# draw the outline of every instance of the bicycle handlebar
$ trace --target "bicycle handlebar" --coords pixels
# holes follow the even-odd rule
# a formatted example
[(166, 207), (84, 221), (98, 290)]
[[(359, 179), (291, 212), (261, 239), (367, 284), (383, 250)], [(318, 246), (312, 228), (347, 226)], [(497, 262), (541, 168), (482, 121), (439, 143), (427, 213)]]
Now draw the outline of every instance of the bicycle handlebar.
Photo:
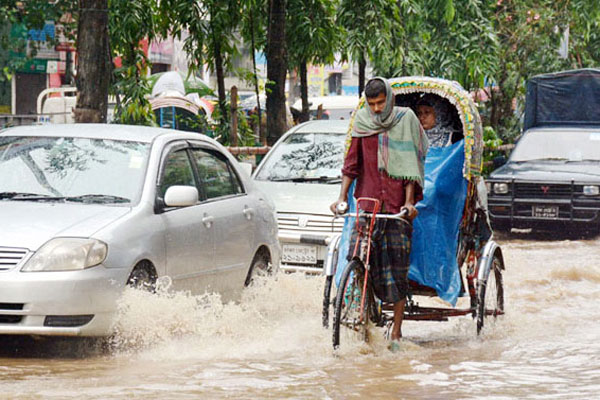
[[(374, 218), (388, 219), (392, 219), (401, 220), (405, 222), (408, 222), (406, 218), (408, 215), (408, 209), (403, 207), (399, 213), (393, 214), (377, 214)], [(346, 212), (342, 214), (334, 214), (334, 218), (352, 216), (357, 216), (353, 213)], [(359, 212), (359, 216), (372, 216), (372, 214), (364, 211)]]

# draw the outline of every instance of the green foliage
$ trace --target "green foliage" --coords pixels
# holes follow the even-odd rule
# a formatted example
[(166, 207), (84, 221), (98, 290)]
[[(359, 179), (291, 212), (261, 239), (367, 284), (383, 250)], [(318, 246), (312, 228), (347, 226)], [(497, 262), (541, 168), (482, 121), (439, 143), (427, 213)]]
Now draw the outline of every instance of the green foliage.
[[(238, 108), (237, 112), (238, 122), (238, 146), (253, 146), (260, 142), (255, 136), (250, 123), (252, 117), (247, 116), (243, 110)], [(215, 108), (213, 112), (212, 117), (215, 123), (212, 127), (212, 132), (211, 136), (213, 137), (222, 144), (229, 147), (233, 142), (231, 139), (231, 124), (230, 120), (225, 120), (223, 119), (219, 108)]]
[(484, 147), (483, 158), (484, 164), (482, 172), (484, 176), (490, 175), (488, 174), (493, 171), (494, 167), (491, 163), (495, 158), (505, 156), (505, 153), (497, 148), (503, 144), (502, 139), (498, 137), (494, 129), (490, 126), (485, 126), (483, 129), (483, 135)]
[[(29, 49), (27, 41), (28, 29), (42, 29), (47, 21), (54, 21), (63, 25), (65, 35), (70, 38), (75, 27), (73, 21), (61, 17), (67, 14), (73, 14), (76, 8), (76, 3), (69, 0), (58, 0), (51, 2), (44, 0), (30, 0), (26, 1), (8, 0), (0, 0), (0, 47), (0, 81), (12, 78), (13, 73), (24, 65), (28, 57), (34, 57), (37, 52), (36, 42), (29, 42)], [(25, 55), (16, 58), (14, 54)]]
[(339, 44), (342, 32), (340, 28), (335, 22), (335, 7), (336, 1), (332, 0), (287, 0), (287, 15), (286, 38), (290, 69), (299, 67), (301, 63), (330, 64), (334, 62), (334, 54)]
[(150, 88), (146, 73), (149, 62), (141, 46), (141, 41), (145, 39), (152, 40), (156, 35), (157, 28), (154, 13), (156, 9), (156, 0), (138, 0), (134, 2), (127, 0), (109, 0), (109, 28), (112, 57), (121, 56), (122, 67), (114, 69), (113, 80), (110, 91), (117, 99), (114, 121), (118, 123), (138, 125), (156, 125), (155, 117), (147, 98)]
[[(353, 0), (341, 0), (337, 11), (336, 20), (343, 30), (345, 36), (341, 43), (341, 53), (344, 60), (359, 61), (365, 59), (372, 61), (376, 70), (383, 76), (390, 77), (393, 70), (389, 68), (393, 65), (402, 65), (403, 50), (400, 44), (405, 36), (405, 30), (400, 17), (399, 8), (394, 0), (375, 0), (371, 1)], [(410, 8), (415, 5), (411, 4), (406, 6)]]
[[(164, 35), (169, 34), (178, 38), (184, 39), (184, 49), (188, 57), (188, 66), (192, 73), (201, 70), (205, 63), (211, 65), (213, 70), (218, 73), (220, 69), (231, 69), (233, 58), (238, 55), (237, 42), (234, 32), (241, 19), (240, 12), (243, 2), (242, 0), (205, 0), (201, 2), (191, 2), (187, 0), (164, 0), (159, 3), (160, 31)], [(222, 81), (218, 80), (219, 107), (224, 120), (228, 119), (225, 103), (225, 87)]]

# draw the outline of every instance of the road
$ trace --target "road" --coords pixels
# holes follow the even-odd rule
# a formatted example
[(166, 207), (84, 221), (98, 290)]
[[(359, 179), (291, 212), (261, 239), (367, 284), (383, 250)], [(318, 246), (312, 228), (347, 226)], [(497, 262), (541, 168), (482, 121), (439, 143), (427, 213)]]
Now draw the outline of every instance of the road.
[(381, 331), (376, 331), (370, 344), (348, 343), (334, 356), (331, 347), (331, 332), (322, 328), (320, 313), (323, 278), (296, 274), (281, 275), (245, 292), (242, 303), (223, 304), (217, 296), (153, 295), (132, 291), (123, 299), (118, 333), (109, 343), (11, 338), (0, 339), (0, 399), (122, 399), (129, 398), (162, 399), (232, 398), (241, 399), (337, 399), (360, 398), (459, 399), (598, 399), (600, 380), (600, 238), (572, 239), (540, 235), (521, 234), (499, 237), (507, 264), (505, 276), (506, 315), (480, 337), (475, 335), (475, 322), (469, 317), (454, 318), (447, 322), (405, 322), (401, 352), (388, 352)]

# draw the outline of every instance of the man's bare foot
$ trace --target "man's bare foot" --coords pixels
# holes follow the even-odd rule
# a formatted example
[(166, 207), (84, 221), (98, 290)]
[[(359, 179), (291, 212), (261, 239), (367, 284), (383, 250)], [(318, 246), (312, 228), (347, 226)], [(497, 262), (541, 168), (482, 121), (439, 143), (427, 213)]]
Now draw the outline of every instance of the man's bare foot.
[(401, 331), (397, 332), (392, 331), (391, 334), (390, 339), (392, 340), (396, 340), (396, 341), (402, 338), (402, 333)]

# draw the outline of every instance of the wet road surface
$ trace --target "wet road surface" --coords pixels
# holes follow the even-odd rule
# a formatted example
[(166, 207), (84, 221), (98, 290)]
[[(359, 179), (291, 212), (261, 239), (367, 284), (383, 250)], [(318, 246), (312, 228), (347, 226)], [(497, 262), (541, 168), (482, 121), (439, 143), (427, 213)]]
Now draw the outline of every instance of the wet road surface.
[(506, 314), (477, 338), (475, 323), (470, 317), (453, 318), (447, 322), (404, 322), (402, 349), (396, 353), (388, 351), (381, 329), (376, 330), (369, 345), (345, 341), (337, 355), (331, 349), (331, 331), (321, 327), (322, 277), (295, 274), (279, 276), (244, 292), (241, 303), (222, 304), (218, 296), (189, 296), (182, 294), (165, 294), (158, 296), (132, 290), (123, 298), (118, 333), (109, 341), (0, 338), (0, 399), (195, 399), (200, 398), (271, 399), (340, 399), (365, 398), (448, 399), (592, 399), (600, 397), (600, 238), (573, 239), (523, 233), (499, 237), (507, 266), (504, 277)]

